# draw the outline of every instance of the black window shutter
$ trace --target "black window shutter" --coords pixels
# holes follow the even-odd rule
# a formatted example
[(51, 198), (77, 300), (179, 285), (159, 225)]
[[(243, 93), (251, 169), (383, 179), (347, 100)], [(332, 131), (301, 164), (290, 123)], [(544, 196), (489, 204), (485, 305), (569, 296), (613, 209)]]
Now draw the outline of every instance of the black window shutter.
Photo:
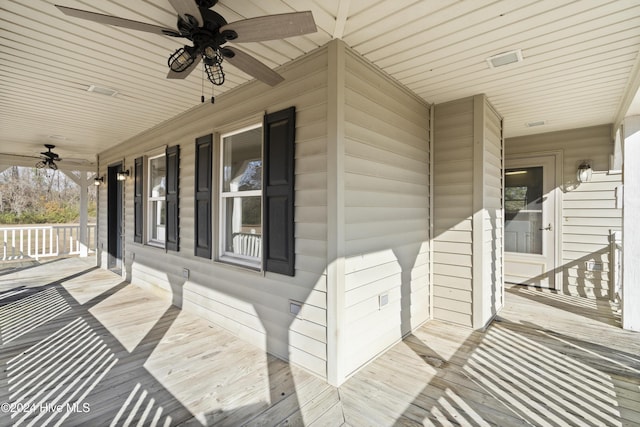
[(212, 258), (212, 234), (211, 230), (212, 216), (212, 164), (213, 138), (212, 134), (196, 138), (196, 144), (195, 185), (195, 247), (194, 252), (197, 257)]
[(265, 270), (272, 272), (293, 276), (295, 272), (294, 223), (294, 177), (295, 149), (295, 106), (284, 110), (265, 115), (264, 120), (264, 146), (263, 199), (263, 261)]
[(179, 251), (179, 146), (173, 146), (166, 149), (166, 250)]
[(143, 240), (143, 202), (144, 204), (143, 185), (144, 178), (143, 171), (143, 157), (139, 157), (134, 160), (134, 241), (141, 244)]

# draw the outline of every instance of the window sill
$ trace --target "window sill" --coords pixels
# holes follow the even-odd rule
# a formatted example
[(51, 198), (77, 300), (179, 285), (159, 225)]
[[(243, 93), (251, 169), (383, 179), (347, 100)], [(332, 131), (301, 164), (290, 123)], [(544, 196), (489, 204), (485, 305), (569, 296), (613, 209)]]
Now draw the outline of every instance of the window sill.
[(165, 249), (165, 243), (163, 242), (149, 241), (145, 243), (145, 246), (154, 247), (160, 249)]
[(260, 261), (256, 261), (240, 258), (229, 256), (221, 256), (215, 261), (221, 264), (231, 266), (244, 271), (252, 271), (258, 273), (262, 273), (261, 263)]

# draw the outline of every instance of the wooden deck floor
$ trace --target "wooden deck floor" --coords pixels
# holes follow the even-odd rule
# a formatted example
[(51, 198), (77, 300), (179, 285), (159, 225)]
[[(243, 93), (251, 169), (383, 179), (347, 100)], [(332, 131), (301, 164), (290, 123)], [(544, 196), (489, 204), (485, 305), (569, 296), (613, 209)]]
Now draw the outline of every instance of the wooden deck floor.
[(92, 260), (72, 258), (20, 270), (0, 270), (0, 386), (0, 425), (254, 425), (369, 426), (414, 425), (602, 425), (611, 426), (640, 425), (640, 334), (621, 331), (609, 303), (566, 296), (520, 287), (507, 290), (507, 306), (487, 332), (471, 331), (440, 322), (430, 322), (372, 362), (337, 390), (310, 374), (273, 357), (194, 316), (182, 312), (168, 302), (91, 265)]

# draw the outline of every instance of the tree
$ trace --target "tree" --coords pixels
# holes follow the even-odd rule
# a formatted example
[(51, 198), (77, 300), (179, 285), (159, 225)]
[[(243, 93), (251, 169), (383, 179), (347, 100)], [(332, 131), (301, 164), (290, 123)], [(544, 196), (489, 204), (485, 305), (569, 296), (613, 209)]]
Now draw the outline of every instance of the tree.
[[(63, 173), (57, 170), (53, 170), (18, 167), (14, 166), (0, 173), (0, 223), (50, 223), (73, 222), (79, 218), (79, 186), (70, 179)], [(89, 208), (95, 214), (96, 192), (92, 185), (89, 189)]]

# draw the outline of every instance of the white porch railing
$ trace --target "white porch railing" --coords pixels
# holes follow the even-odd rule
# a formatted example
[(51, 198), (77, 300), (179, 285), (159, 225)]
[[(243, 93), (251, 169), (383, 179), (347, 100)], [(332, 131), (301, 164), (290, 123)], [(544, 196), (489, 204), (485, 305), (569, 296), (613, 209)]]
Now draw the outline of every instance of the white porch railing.
[(233, 252), (240, 255), (256, 258), (260, 258), (261, 256), (262, 242), (260, 234), (238, 232), (233, 234)]
[[(38, 260), (39, 258), (81, 254), (81, 243), (79, 238), (80, 230), (80, 225), (54, 225), (52, 226), (30, 226), (0, 227), (0, 238), (2, 238), (2, 251), (0, 260), (5, 261), (32, 258)], [(96, 224), (87, 225), (88, 252), (94, 251), (96, 238)]]

